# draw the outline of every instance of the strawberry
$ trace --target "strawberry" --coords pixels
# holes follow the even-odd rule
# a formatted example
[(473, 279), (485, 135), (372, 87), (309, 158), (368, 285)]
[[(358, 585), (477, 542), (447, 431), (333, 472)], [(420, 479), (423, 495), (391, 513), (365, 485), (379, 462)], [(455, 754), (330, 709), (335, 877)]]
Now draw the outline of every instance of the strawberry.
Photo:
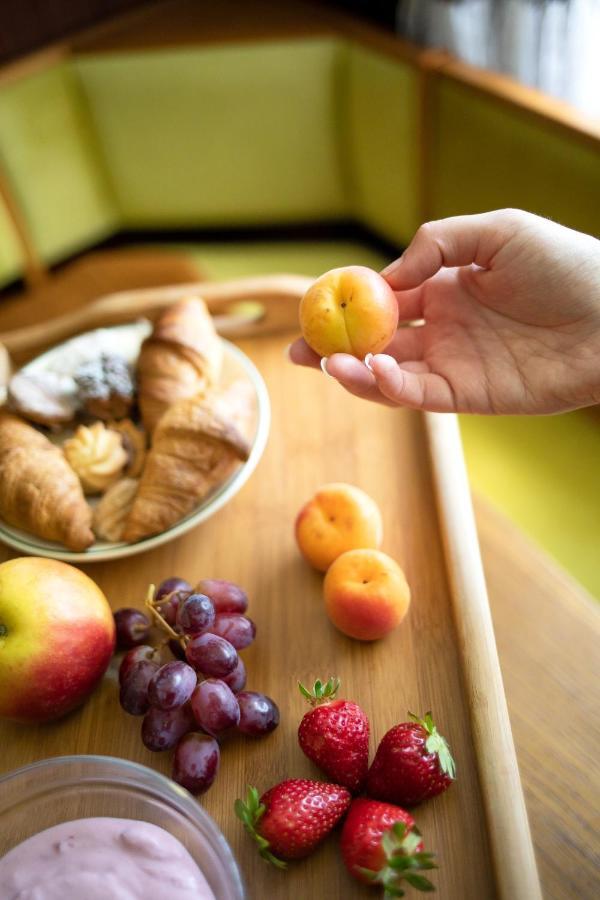
[(313, 707), (302, 719), (298, 731), (299, 744), (305, 754), (333, 781), (348, 788), (353, 793), (359, 792), (364, 783), (368, 769), (369, 720), (357, 703), (335, 698), (340, 685), (339, 679), (331, 677), (324, 685), (320, 680), (316, 681), (311, 692), (298, 682), (300, 691)]
[(398, 724), (387, 732), (380, 743), (367, 777), (367, 792), (371, 797), (407, 806), (413, 806), (446, 790), (455, 778), (455, 765), (446, 740), (439, 734), (429, 711), (422, 719), (409, 712), (412, 721)]
[(346, 867), (355, 878), (363, 883), (383, 885), (385, 897), (401, 897), (405, 895), (400, 885), (403, 880), (420, 891), (434, 891), (432, 883), (418, 872), (435, 868), (432, 854), (423, 851), (423, 843), (411, 815), (400, 807), (364, 798), (360, 798), (353, 801), (344, 824), (341, 837), (341, 851)]
[(267, 861), (280, 868), (286, 868), (283, 859), (296, 859), (309, 855), (334, 827), (347, 810), (351, 801), (351, 795), (343, 786), (304, 779), (292, 779), (281, 782), (263, 794), (259, 801), (257, 789), (249, 786), (245, 802), (239, 799), (235, 803), (234, 810), (248, 832), (258, 844), (260, 855)]

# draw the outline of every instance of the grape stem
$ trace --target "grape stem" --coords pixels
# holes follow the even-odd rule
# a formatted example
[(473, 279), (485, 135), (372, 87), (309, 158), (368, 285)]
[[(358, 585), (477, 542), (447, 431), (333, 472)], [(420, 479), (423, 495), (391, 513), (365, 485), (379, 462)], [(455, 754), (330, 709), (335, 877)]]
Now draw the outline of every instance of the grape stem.
[(158, 609), (154, 600), (155, 590), (155, 586), (150, 583), (144, 603), (146, 607), (150, 612), (157, 626), (167, 633), (171, 639), (178, 641), (185, 650), (186, 645), (186, 640), (185, 636), (177, 633), (164, 618)]

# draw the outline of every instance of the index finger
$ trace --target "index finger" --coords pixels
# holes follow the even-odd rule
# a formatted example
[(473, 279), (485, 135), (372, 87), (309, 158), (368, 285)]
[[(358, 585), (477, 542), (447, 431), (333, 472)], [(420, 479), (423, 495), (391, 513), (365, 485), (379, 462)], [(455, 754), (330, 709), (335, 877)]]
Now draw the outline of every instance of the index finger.
[(410, 244), (402, 256), (381, 272), (395, 292), (417, 287), (437, 273), (442, 267), (457, 267), (475, 264), (483, 268), (489, 267), (491, 261), (516, 228), (509, 209), (482, 214), (452, 217), (426, 223), (419, 228)]

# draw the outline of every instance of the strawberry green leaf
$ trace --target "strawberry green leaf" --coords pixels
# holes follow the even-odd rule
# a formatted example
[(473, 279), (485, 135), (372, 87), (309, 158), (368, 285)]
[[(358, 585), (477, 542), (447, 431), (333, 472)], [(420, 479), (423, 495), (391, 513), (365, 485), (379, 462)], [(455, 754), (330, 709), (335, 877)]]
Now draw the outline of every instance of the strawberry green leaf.
[(428, 852), (415, 853), (413, 858), (418, 864), (418, 868), (424, 870), (433, 869), (438, 868), (433, 861), (434, 857), (432, 853)]
[(406, 855), (411, 856), (416, 852), (421, 840), (420, 836), (410, 832), (403, 838), (400, 847), (401, 851)]
[(391, 858), (400, 846), (398, 839), (391, 828), (390, 830), (385, 832), (382, 837), (381, 842), (386, 858)]
[(276, 856), (266, 849), (261, 849), (258, 855), (268, 863), (281, 870), (287, 870), (287, 863)]
[(413, 873), (406, 873), (404, 877), (405, 879), (410, 885), (418, 890), (425, 892), (431, 892), (435, 890), (433, 885), (426, 877)]
[(453, 779), (456, 777), (456, 769), (454, 760), (451, 754), (449, 746), (446, 740), (438, 731), (433, 721), (431, 712), (429, 710), (422, 719), (413, 713), (409, 712), (409, 716), (423, 728), (428, 735), (425, 744), (427, 752), (437, 755), (440, 767), (443, 773)]
[(298, 687), (303, 697), (310, 702), (314, 699), (312, 693), (298, 680)]
[(418, 831), (409, 828), (402, 822), (396, 822), (390, 829), (383, 833), (381, 840), (381, 846), (385, 856), (385, 864), (377, 873), (367, 869), (359, 871), (371, 881), (384, 887), (385, 897), (400, 897), (405, 895), (401, 885), (404, 880), (419, 890), (426, 891), (435, 890), (429, 880), (419, 873), (436, 867), (434, 863), (432, 853), (417, 850), (421, 843), (421, 837)]
[(354, 866), (354, 871), (361, 874), (366, 878), (374, 882), (379, 874), (375, 871), (364, 867), (358, 866)]
[(301, 682), (298, 682), (299, 689), (303, 697), (313, 706), (317, 705), (324, 702), (328, 702), (334, 699), (340, 686), (340, 679), (332, 676), (324, 683), (319, 679), (315, 680), (312, 690), (308, 690)]
[(400, 887), (391, 884), (384, 886), (384, 897), (405, 897), (405, 892)]
[(257, 845), (261, 857), (269, 863), (278, 868), (283, 869), (287, 868), (287, 864), (269, 851), (270, 843), (258, 832), (256, 827), (266, 810), (265, 805), (261, 803), (257, 789), (253, 787), (248, 787), (245, 802), (238, 798), (234, 804), (234, 812), (241, 821), (245, 829)]
[(456, 773), (455, 764), (448, 745), (444, 737), (438, 733), (434, 726), (433, 733), (427, 738), (425, 746), (428, 752), (435, 753), (438, 757), (440, 767), (444, 773), (454, 780)]

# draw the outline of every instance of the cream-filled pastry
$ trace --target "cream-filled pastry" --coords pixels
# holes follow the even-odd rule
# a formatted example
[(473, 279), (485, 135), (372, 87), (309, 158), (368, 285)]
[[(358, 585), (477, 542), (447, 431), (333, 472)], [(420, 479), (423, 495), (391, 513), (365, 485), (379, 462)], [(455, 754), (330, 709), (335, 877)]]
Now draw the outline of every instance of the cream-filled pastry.
[(64, 442), (63, 451), (68, 462), (79, 478), (85, 493), (89, 494), (102, 493), (119, 478), (128, 461), (128, 455), (123, 446), (120, 434), (106, 427), (103, 422), (97, 422), (89, 426), (79, 426), (72, 437)]

